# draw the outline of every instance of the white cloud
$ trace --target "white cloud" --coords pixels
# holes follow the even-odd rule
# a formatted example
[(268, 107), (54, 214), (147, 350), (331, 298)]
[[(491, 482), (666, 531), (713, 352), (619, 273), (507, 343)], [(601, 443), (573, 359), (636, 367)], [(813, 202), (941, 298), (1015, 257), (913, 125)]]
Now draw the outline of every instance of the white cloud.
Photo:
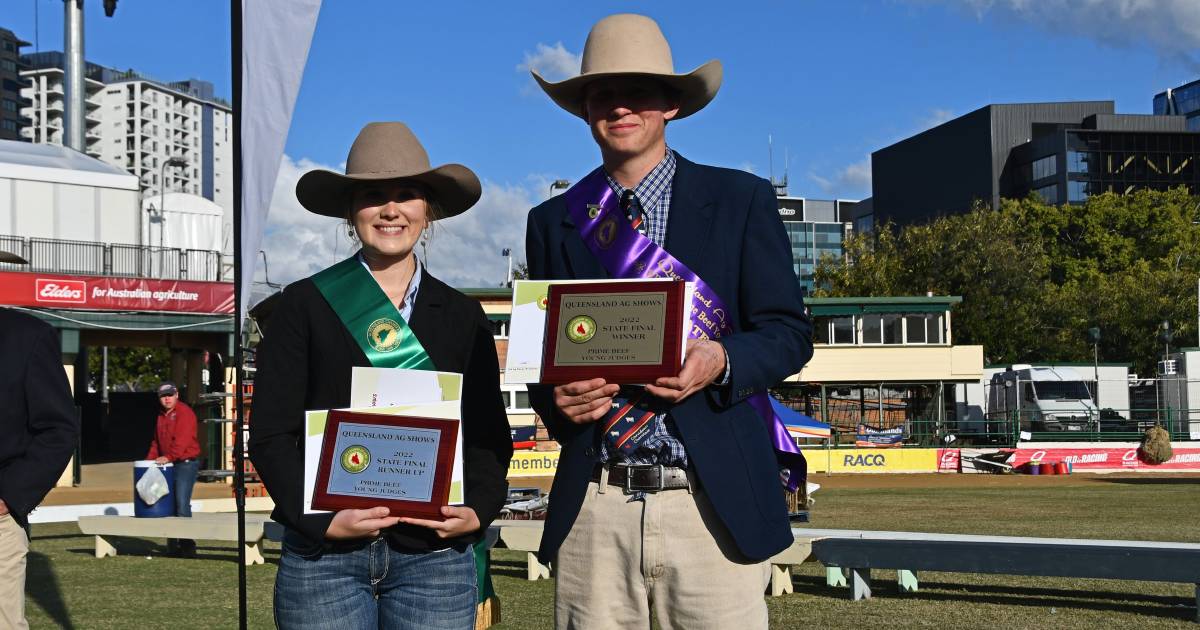
[(914, 0), (920, 4), (944, 4), (972, 11), (980, 21), (990, 14), (1005, 20), (1032, 24), (1050, 33), (1082, 37), (1116, 48), (1148, 47), (1165, 60), (1183, 63), (1194, 69), (1200, 69), (1200, 3), (1195, 0)]
[[(526, 51), (522, 62), (516, 66), (516, 70), (524, 74), (530, 71), (535, 71), (546, 80), (556, 82), (580, 74), (581, 68), (581, 56), (567, 50), (561, 42), (557, 42), (552, 46), (538, 42), (535, 52)], [(525, 89), (531, 90), (535, 89), (532, 77), (525, 76), (529, 79)]]
[[(524, 183), (516, 185), (497, 184), (485, 181), (480, 202), (465, 214), (436, 223), (426, 253), (429, 270), (440, 279), (455, 287), (476, 287), (499, 286), (506, 278), (508, 261), (499, 255), (504, 248), (512, 249), (514, 265), (524, 260), (524, 239), (527, 211), (544, 198), (551, 179), (540, 176), (530, 176)], [(295, 183), (303, 173), (316, 168), (342, 170), (303, 159), (297, 161), (285, 155), (281, 163), (262, 248), (267, 254), (271, 283), (286, 284), (308, 276), (348, 256), (358, 248), (348, 237), (345, 221), (313, 214), (304, 209), (295, 198)], [(254, 292), (253, 303), (270, 292), (260, 283)], [(261, 256), (256, 262), (256, 281), (264, 281)]]
[(808, 173), (809, 178), (817, 184), (824, 194), (841, 198), (864, 198), (871, 195), (871, 162), (869, 154), (863, 159), (848, 165), (839, 170), (831, 176), (824, 177), (812, 172)]

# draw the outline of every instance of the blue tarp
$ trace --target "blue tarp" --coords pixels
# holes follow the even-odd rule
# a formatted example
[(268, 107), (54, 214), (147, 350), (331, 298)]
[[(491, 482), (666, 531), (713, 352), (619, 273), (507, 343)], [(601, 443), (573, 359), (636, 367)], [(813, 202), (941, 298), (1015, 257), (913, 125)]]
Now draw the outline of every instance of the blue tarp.
[(816, 420), (784, 405), (772, 396), (771, 401), (773, 410), (782, 420), (791, 433), (795, 434), (799, 437), (830, 437), (830, 425)]

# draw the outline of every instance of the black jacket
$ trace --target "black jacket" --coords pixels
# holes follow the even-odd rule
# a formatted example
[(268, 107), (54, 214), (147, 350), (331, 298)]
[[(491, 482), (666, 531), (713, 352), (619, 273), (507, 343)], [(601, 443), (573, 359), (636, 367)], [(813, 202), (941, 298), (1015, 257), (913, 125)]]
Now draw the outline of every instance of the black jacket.
[[(812, 355), (811, 330), (792, 265), (790, 248), (770, 182), (744, 172), (695, 164), (677, 155), (665, 248), (704, 280), (724, 301), (734, 332), (720, 340), (729, 356), (730, 385), (698, 392), (670, 410), (699, 480), (743, 556), (760, 561), (781, 551), (793, 542), (777, 465), (766, 426), (745, 399), (799, 371)], [(575, 426), (555, 410), (551, 387), (530, 385), (531, 404), (563, 447), (551, 492), (551, 503), (538, 557), (551, 562), (577, 517), (596, 460), (596, 423)], [(529, 212), (526, 252), (531, 279), (576, 279), (607, 278), (608, 274), (580, 237), (561, 194)]]
[(60, 477), (78, 443), (79, 435), (79, 418), (64, 369), (58, 334), (52, 327), (32, 316), (0, 307), (0, 498), (18, 523), (26, 526), (29, 513), (39, 504)]
[[(302, 433), (304, 410), (344, 408), (350, 404), (351, 367), (372, 365), (310, 278), (288, 285), (273, 312), (268, 330), (258, 350), (254, 392), (249, 420), (249, 456), (275, 502), (273, 518), (303, 535), (314, 547), (323, 542), (332, 514), (302, 515)], [(500, 392), (498, 359), (490, 327), (479, 303), (455, 291), (424, 270), (409, 324), (439, 371), (463, 373), (462, 425), (464, 444), (465, 505), (474, 509), (484, 529), (463, 538), (444, 541), (425, 528), (401, 524), (386, 531), (392, 544), (415, 550), (430, 550), (478, 540), (503, 505), (507, 492), (506, 477), (512, 446), (506, 411)]]

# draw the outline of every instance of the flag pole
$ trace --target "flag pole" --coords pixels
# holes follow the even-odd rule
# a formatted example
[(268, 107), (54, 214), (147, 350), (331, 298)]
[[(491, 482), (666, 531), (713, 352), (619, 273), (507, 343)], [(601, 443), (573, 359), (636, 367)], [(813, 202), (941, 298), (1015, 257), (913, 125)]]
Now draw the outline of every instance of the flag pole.
[(247, 589), (246, 562), (244, 449), (243, 348), (242, 334), (243, 310), (242, 265), (246, 264), (241, 252), (242, 244), (243, 189), (242, 166), (242, 49), (243, 29), (242, 0), (231, 0), (231, 67), (234, 135), (233, 139), (234, 217), (233, 215), (235, 306), (234, 328), (235, 406), (234, 467), (234, 490), (238, 527), (238, 599), (239, 629), (247, 629)]

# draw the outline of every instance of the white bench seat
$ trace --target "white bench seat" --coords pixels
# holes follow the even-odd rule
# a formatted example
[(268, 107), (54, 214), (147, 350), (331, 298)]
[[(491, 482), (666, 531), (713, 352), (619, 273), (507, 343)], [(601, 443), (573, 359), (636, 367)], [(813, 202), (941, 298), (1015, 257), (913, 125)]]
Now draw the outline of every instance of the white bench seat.
[[(105, 537), (169, 538), (203, 540), (238, 541), (237, 513), (196, 513), (191, 517), (140, 518), (129, 516), (101, 515), (80, 516), (77, 524), (82, 533), (95, 536), (95, 557), (100, 558), (117, 555), (116, 549)], [(245, 548), (247, 565), (265, 564), (261, 551), (264, 524), (272, 522), (267, 516), (259, 514), (245, 514)]]

